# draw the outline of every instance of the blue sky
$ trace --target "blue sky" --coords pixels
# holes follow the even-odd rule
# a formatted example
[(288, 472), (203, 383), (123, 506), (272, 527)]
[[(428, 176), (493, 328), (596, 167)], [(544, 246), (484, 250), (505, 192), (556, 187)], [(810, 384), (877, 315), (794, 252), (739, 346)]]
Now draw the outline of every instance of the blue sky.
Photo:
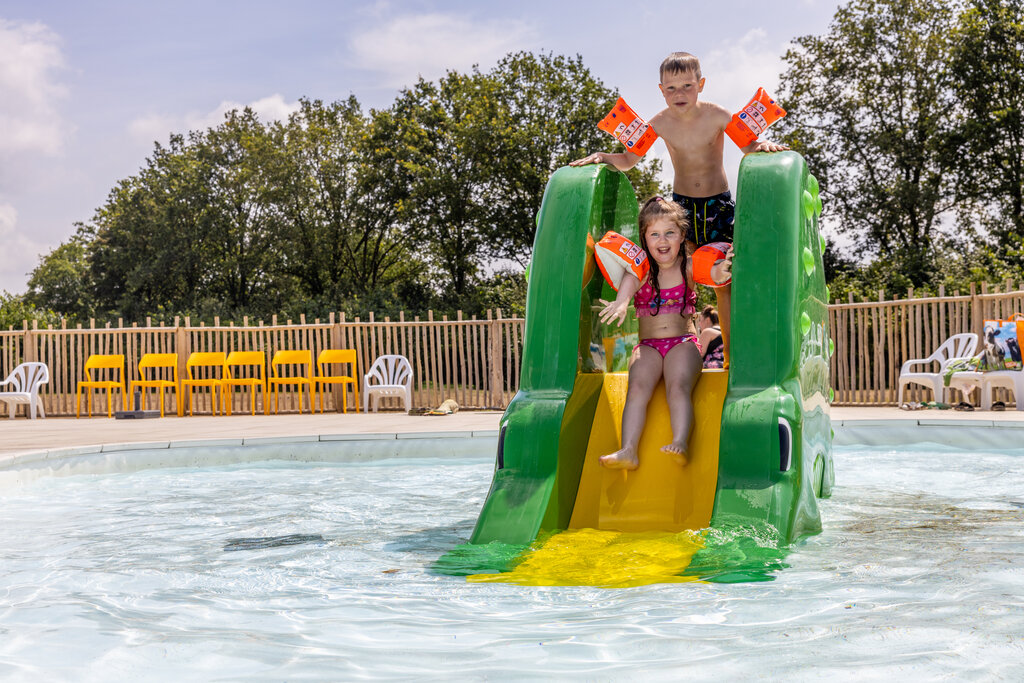
[[(680, 49), (700, 56), (707, 83), (703, 97), (733, 110), (743, 106), (759, 86), (775, 90), (787, 44), (796, 36), (825, 33), (839, 3), (834, 0), (695, 2), (536, 2), (503, 3), (403, 1), (362, 2), (185, 0), (168, 3), (4, 0), (0, 7), (0, 265), (0, 289), (20, 294), (39, 257), (73, 234), (75, 221), (88, 221), (118, 180), (137, 173), (156, 141), (165, 142), (170, 134), (218, 124), (228, 109), (249, 104), (265, 119), (286, 117), (301, 96), (331, 101), (354, 94), (365, 108), (389, 106), (400, 89), (422, 76), (434, 80), (450, 69), (466, 71), (475, 63), (485, 70), (511, 50), (543, 51), (582, 56), (590, 70), (608, 86), (618, 88), (634, 109), (648, 118), (664, 106), (658, 90), (658, 66), (666, 54)], [(726, 168), (733, 183), (741, 155), (727, 144)], [(652, 152), (667, 161), (667, 152), (659, 141)]]

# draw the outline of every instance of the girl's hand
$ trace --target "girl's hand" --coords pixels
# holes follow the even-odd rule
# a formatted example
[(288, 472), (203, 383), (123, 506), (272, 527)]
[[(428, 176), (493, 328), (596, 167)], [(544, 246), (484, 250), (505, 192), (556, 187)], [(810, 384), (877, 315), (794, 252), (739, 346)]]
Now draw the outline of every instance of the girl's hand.
[(710, 271), (712, 279), (716, 284), (721, 284), (729, 282), (732, 276), (731, 272), (732, 262), (734, 255), (734, 248), (731, 244), (724, 259), (715, 262)]
[(615, 301), (609, 302), (602, 299), (599, 301), (605, 306), (599, 314), (599, 318), (603, 324), (610, 324), (614, 321), (616, 321), (617, 326), (621, 326), (625, 319), (627, 313), (628, 301), (621, 302)]

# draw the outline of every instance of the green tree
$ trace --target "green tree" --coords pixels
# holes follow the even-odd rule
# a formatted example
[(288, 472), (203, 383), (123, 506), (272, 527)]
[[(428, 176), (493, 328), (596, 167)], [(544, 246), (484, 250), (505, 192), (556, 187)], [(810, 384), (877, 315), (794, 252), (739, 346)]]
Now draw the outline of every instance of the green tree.
[(0, 289), (0, 330), (8, 330), (9, 328), (22, 329), (24, 322), (28, 321), (30, 325), (33, 320), (38, 320), (40, 325), (59, 324), (60, 316), (53, 311), (39, 308), (28, 302), (24, 296), (15, 295)]
[(1020, 272), (1024, 270), (1024, 6), (1017, 0), (972, 0), (960, 17), (952, 39), (952, 87), (964, 115), (959, 118), (956, 133), (964, 161), (957, 166), (958, 195), (965, 201), (961, 222), (983, 223), (994, 240), (996, 256)]
[(940, 232), (942, 217), (955, 206), (952, 169), (959, 161), (948, 145), (955, 107), (950, 86), (948, 38), (953, 24), (952, 12), (946, 0), (854, 0), (838, 10), (826, 35), (798, 37), (784, 57), (787, 66), (779, 95), (790, 114), (778, 124), (785, 142), (805, 155), (823, 187), (831, 223), (852, 239), (861, 257), (879, 257), (915, 286), (929, 282), (935, 271), (936, 239)]
[(399, 154), (403, 168), (409, 173), (411, 210), (409, 236), (421, 245), (448, 299), (456, 301), (468, 295), (474, 283), (485, 253), (485, 237), (483, 230), (487, 214), (480, 195), (485, 170), (480, 161), (479, 136), (481, 125), (475, 100), (489, 85), (480, 73), (466, 75), (450, 72), (436, 84), (420, 79), (415, 86), (402, 92), (392, 108), (398, 121), (402, 144)]
[(208, 252), (212, 252), (212, 261), (205, 271), (211, 289), (227, 311), (236, 316), (244, 312), (263, 316), (282, 311), (300, 294), (287, 262), (288, 250), (283, 243), (284, 229), (279, 204), (281, 190), (272, 171), (276, 141), (249, 108), (227, 114), (225, 123), (202, 134), (192, 134), (198, 157), (207, 174), (211, 194), (204, 238)]
[[(410, 221), (411, 235), (428, 246), (435, 268), (443, 279), (443, 290), (451, 301), (467, 299), (481, 279), (482, 263), (495, 259), (511, 260), (523, 265), (529, 260), (536, 228), (536, 217), (549, 176), (559, 167), (594, 150), (612, 150), (618, 143), (595, 127), (619, 96), (591, 75), (579, 58), (518, 53), (508, 55), (486, 74), (475, 67), (469, 74), (450, 72), (436, 84), (422, 80), (401, 94), (392, 109), (406, 127), (404, 159), (411, 178), (413, 216)], [(660, 163), (653, 159), (640, 164), (628, 174), (641, 197), (656, 193)]]
[[(524, 267), (531, 253), (536, 227), (536, 218), (547, 182), (552, 173), (572, 160), (596, 151), (614, 151), (621, 148), (618, 142), (598, 129), (596, 124), (607, 114), (619, 96), (617, 91), (608, 88), (587, 69), (579, 55), (573, 58), (558, 55), (521, 52), (505, 56), (486, 76), (487, 91), (474, 99), (482, 129), (479, 138), (480, 163), (484, 165), (482, 177), (487, 211), (486, 238), (489, 256), (516, 261)], [(652, 157), (627, 172), (640, 200), (657, 194), (660, 161)]]
[(86, 245), (92, 296), (98, 314), (116, 315), (136, 320), (160, 309), (189, 313), (198, 310), (198, 303), (208, 286), (205, 270), (211, 256), (203, 251), (205, 224), (209, 219), (210, 187), (195, 149), (181, 136), (172, 136), (168, 147), (156, 145), (153, 155), (138, 174), (119, 182), (88, 224), (79, 227), (79, 237)]
[(280, 188), (279, 208), (283, 217), (283, 243), (288, 251), (287, 270), (300, 280), (304, 294), (320, 311), (333, 310), (345, 299), (372, 299), (413, 275), (412, 254), (404, 235), (402, 214), (409, 192), (396, 157), (393, 118), (387, 113), (364, 117), (354, 96), (346, 100), (327, 105), (319, 101), (302, 100), (301, 109), (273, 130), (278, 141), (273, 182)]
[[(559, 166), (594, 149), (612, 149), (617, 143), (597, 130), (596, 123), (617, 97), (584, 68), (581, 59), (521, 53), (507, 56), (491, 72), (450, 73), (435, 83), (423, 80), (400, 94), (389, 108), (363, 113), (355, 97), (332, 103), (302, 99), (300, 109), (283, 122), (263, 124), (249, 108), (230, 112), (218, 127), (172, 136), (166, 145), (157, 144), (138, 173), (117, 183), (90, 221), (80, 226), (73, 240), (47, 255), (33, 274), (32, 301), (77, 316), (120, 316), (134, 321), (149, 315), (191, 314), (202, 318), (281, 315), (322, 315), (331, 310), (394, 312), (460, 308), (471, 314), (501, 301), (513, 308), (521, 297), (523, 279), (507, 268), (509, 259), (525, 263), (532, 245), (536, 216), (548, 177)], [(642, 196), (655, 192), (658, 165), (650, 161), (630, 173)]]
[[(73, 321), (82, 322), (94, 315), (94, 306), (91, 294), (92, 284), (87, 257), (87, 241), (81, 234), (77, 234), (40, 259), (39, 265), (32, 271), (28, 284), (28, 291), (24, 297), (25, 303), (38, 309), (51, 309)], [(78, 223), (77, 227), (80, 231), (83, 226)]]

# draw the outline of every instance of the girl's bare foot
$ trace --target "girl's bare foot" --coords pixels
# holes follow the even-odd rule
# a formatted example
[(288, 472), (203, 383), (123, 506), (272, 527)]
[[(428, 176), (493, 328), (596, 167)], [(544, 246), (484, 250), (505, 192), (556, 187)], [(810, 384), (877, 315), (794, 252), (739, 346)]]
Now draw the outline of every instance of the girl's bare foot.
[(685, 466), (688, 462), (688, 458), (684, 446), (676, 442), (673, 442), (659, 449), (663, 452), (673, 455), (675, 462), (681, 466)]
[(629, 447), (625, 447), (617, 451), (599, 458), (600, 465), (612, 469), (617, 469), (634, 470), (638, 468), (639, 463), (635, 448)]

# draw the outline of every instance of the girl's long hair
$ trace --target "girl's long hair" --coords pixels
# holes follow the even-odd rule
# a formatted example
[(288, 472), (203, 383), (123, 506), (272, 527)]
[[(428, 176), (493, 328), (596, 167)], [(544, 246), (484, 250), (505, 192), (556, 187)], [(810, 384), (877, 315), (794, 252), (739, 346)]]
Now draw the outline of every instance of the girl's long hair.
[(646, 237), (646, 230), (649, 225), (659, 218), (668, 217), (680, 230), (684, 240), (680, 245), (680, 253), (683, 258), (679, 260), (684, 283), (686, 283), (686, 273), (685, 268), (688, 257), (686, 253), (685, 243), (685, 235), (689, 223), (684, 209), (674, 201), (667, 200), (658, 195), (647, 200), (640, 209), (638, 220), (640, 236), (640, 245), (644, 250), (650, 266), (649, 279), (655, 295), (654, 300), (658, 303), (654, 316), (660, 312), (661, 294), (659, 279), (659, 268), (648, 247)]

